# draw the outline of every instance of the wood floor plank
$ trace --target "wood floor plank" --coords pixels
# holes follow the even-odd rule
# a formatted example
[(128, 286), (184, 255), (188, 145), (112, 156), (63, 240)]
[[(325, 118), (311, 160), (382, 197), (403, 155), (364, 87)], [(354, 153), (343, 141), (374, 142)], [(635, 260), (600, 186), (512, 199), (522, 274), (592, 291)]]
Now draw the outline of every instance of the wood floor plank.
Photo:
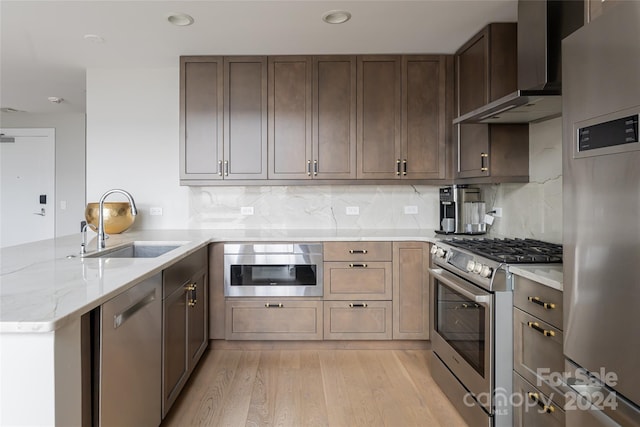
[(430, 350), (350, 349), (318, 349), (285, 347), (285, 349), (238, 350), (220, 349), (208, 351), (174, 407), (163, 422), (161, 427), (206, 426), (247, 426), (256, 427), (271, 426), (350, 427), (354, 426), (451, 427), (466, 426), (454, 407), (431, 378), (428, 363)]

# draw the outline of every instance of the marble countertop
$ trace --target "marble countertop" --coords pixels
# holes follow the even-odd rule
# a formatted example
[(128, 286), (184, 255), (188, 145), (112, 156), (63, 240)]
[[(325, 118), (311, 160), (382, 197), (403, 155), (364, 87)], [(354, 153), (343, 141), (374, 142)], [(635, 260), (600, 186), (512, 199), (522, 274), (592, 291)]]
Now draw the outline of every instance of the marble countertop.
[(515, 265), (509, 266), (509, 271), (513, 273), (558, 290), (563, 291), (563, 268), (562, 264), (546, 264), (544, 265)]
[[(295, 230), (278, 229), (274, 230), (141, 230), (111, 236), (107, 243), (108, 248), (134, 241), (181, 242), (179, 248), (155, 258), (96, 258), (80, 257), (79, 252), (81, 238), (80, 234), (73, 235), (0, 249), (0, 333), (30, 333), (49, 332), (60, 328), (70, 320), (80, 316), (206, 245), (215, 242), (252, 241), (348, 241), (352, 240), (403, 241), (412, 240), (434, 242), (439, 239), (433, 230), (415, 230), (407, 229), (387, 230), (381, 229), (361, 230)], [(89, 252), (95, 251), (96, 242), (93, 238), (87, 246)]]

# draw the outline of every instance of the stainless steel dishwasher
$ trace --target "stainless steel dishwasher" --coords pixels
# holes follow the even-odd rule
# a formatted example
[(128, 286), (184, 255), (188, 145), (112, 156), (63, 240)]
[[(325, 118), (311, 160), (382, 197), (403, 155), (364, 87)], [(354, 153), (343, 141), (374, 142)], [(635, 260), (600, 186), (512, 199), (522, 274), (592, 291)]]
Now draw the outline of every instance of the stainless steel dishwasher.
[(162, 315), (162, 275), (157, 274), (116, 297), (103, 304), (101, 312), (99, 402), (99, 425), (107, 427), (112, 426), (124, 427), (129, 426), (141, 427), (150, 426), (157, 427), (161, 421), (161, 369), (162, 339), (161, 335)]

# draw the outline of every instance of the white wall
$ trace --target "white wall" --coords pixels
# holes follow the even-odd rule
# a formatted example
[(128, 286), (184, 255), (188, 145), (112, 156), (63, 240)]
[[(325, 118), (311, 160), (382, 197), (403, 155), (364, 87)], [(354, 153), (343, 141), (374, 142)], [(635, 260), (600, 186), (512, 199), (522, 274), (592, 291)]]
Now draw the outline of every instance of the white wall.
[[(80, 222), (84, 219), (85, 197), (85, 115), (80, 113), (50, 114), (10, 113), (0, 113), (1, 128), (55, 128), (56, 141), (55, 168), (56, 168), (55, 177), (56, 204), (55, 235), (59, 236), (78, 233), (80, 229)], [(61, 202), (66, 202), (66, 209), (62, 209)]]
[[(167, 69), (90, 69), (87, 73), (87, 201), (96, 201), (103, 192), (111, 188), (121, 187), (132, 193), (142, 213), (133, 228), (206, 228), (210, 229), (241, 228), (312, 228), (335, 229), (366, 228), (438, 228), (438, 187), (398, 185), (380, 186), (328, 186), (180, 187), (178, 174), (179, 134), (179, 73), (176, 67)], [(504, 217), (495, 221), (493, 231), (506, 236), (531, 237), (561, 242), (561, 180), (561, 118), (530, 126), (530, 167), (531, 183), (483, 186), (488, 206), (501, 206), (504, 210)], [(346, 206), (359, 206), (360, 216), (346, 216)], [(404, 215), (404, 206), (418, 206), (419, 215)], [(150, 217), (149, 207), (162, 207), (164, 215)], [(254, 207), (254, 215), (241, 215), (240, 207)]]

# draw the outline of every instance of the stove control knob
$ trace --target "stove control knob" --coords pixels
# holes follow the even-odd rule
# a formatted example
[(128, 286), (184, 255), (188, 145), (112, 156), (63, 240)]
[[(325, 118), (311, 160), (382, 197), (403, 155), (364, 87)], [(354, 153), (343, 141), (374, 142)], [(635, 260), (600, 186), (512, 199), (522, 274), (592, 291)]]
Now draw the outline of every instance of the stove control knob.
[(473, 272), (474, 269), (476, 265), (476, 262), (472, 260), (469, 260), (466, 267), (468, 272)]
[(480, 275), (485, 278), (486, 278), (490, 277), (493, 271), (492, 268), (486, 265), (484, 265), (481, 270)]
[(474, 267), (473, 270), (474, 273), (479, 274), (481, 273), (483, 266), (484, 265), (479, 262), (476, 262)]
[(433, 245), (431, 248), (430, 253), (434, 255), (435, 255), (438, 249), (439, 249), (437, 245)]
[(444, 258), (446, 254), (446, 252), (445, 250), (441, 248), (437, 248), (436, 253), (435, 255), (440, 258)]

